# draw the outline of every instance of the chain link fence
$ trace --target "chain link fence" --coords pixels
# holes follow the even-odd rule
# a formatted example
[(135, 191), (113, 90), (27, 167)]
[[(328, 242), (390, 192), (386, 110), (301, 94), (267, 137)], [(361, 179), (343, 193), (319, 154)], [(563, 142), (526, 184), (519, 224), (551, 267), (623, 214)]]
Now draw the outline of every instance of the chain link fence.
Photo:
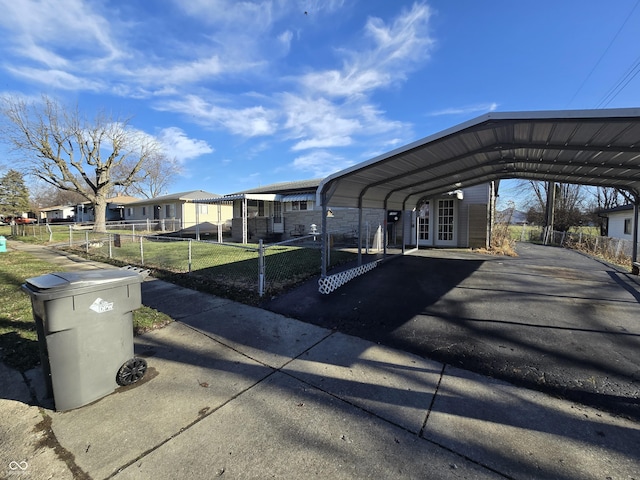
[(547, 230), (541, 227), (536, 228), (522, 229), (518, 234), (518, 239), (522, 241), (541, 242), (545, 244), (565, 247), (581, 251), (590, 255), (596, 256), (612, 263), (623, 266), (630, 267), (632, 263), (633, 245), (632, 240), (594, 235), (582, 232), (564, 232)]
[[(231, 235), (230, 230), (230, 225), (224, 224), (212, 224), (208, 223), (200, 224), (193, 223), (187, 224), (175, 219), (165, 219), (161, 220), (149, 220), (134, 222), (106, 222), (106, 232), (117, 234), (146, 235), (163, 235), (181, 238), (193, 238), (217, 241), (228, 241)], [(82, 239), (85, 231), (93, 229), (94, 223), (79, 223), (55, 222), (49, 223), (42, 222), (29, 224), (15, 224), (10, 226), (11, 235), (18, 237), (31, 237), (42, 243), (52, 243), (57, 244), (73, 242), (74, 237)]]
[[(69, 233), (68, 243), (64, 247), (93, 258), (107, 258), (115, 263), (139, 266), (174, 275), (188, 276), (191, 281), (208, 287), (213, 291), (232, 297), (273, 295), (286, 290), (319, 273), (321, 268), (321, 244), (319, 235), (310, 235), (274, 244), (240, 244), (182, 238), (160, 235), (141, 235), (128, 233), (98, 233), (91, 230), (74, 230)], [(330, 266), (335, 266), (355, 259), (355, 253), (336, 249), (330, 251)]]
[(596, 256), (613, 263), (624, 266), (631, 266), (632, 262), (633, 242), (626, 239), (598, 236), (579, 233), (553, 231), (550, 235), (547, 243), (577, 250)]

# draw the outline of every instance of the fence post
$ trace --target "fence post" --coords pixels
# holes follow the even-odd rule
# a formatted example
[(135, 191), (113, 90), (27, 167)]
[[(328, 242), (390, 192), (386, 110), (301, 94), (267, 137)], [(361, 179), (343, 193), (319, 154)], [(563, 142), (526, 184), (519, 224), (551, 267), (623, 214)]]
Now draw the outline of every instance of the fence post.
[(192, 271), (192, 241), (190, 238), (188, 241), (188, 272), (191, 273)]
[(265, 272), (264, 249), (263, 240), (259, 238), (259, 246), (258, 250), (259, 256), (258, 260), (259, 274), (258, 283), (259, 295), (261, 298), (264, 294)]
[(144, 266), (144, 256), (143, 241), (143, 237), (141, 236), (139, 237), (140, 241), (140, 251), (141, 261), (141, 265)]
[(369, 254), (369, 246), (370, 228), (370, 224), (368, 221), (366, 224), (366, 228), (365, 247), (365, 253), (368, 254)]
[(89, 252), (89, 235), (88, 231), (85, 230), (85, 248), (87, 255)]
[(615, 257), (618, 258), (620, 255), (622, 248), (623, 243), (623, 239), (619, 239), (618, 241), (618, 245), (617, 245)]
[(109, 250), (108, 248), (109, 254), (109, 258), (111, 259), (113, 258), (112, 251), (112, 234), (109, 234), (108, 232), (108, 244)]
[(72, 247), (73, 245), (73, 235), (72, 230), (73, 232), (72, 225), (69, 225), (69, 247)]

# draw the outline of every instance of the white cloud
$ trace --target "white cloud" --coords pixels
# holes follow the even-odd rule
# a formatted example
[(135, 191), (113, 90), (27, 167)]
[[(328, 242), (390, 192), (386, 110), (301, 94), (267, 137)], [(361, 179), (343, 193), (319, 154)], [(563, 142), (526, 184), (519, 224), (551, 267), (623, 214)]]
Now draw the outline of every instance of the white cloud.
[(157, 136), (159, 141), (170, 158), (176, 158), (179, 162), (183, 163), (188, 160), (196, 158), (205, 154), (212, 153), (214, 150), (206, 141), (190, 138), (187, 135), (183, 130), (177, 127), (170, 127), (161, 130)]
[(212, 128), (224, 128), (234, 134), (249, 137), (268, 135), (275, 133), (277, 126), (275, 112), (260, 106), (244, 108), (231, 108), (214, 105), (195, 95), (190, 95), (180, 100), (171, 100), (157, 105), (157, 109), (166, 111), (167, 110), (188, 115), (200, 124)]
[(60, 67), (65, 61), (62, 57), (53, 53), (54, 47), (96, 58), (116, 58), (123, 54), (111, 35), (110, 23), (96, 12), (93, 6), (81, 0), (24, 0), (20, 1), (10, 0), (0, 0), (0, 7), (3, 13), (0, 20), (3, 27), (13, 32), (14, 36), (9, 39), (14, 48), (27, 57), (49, 66)]
[(57, 70), (47, 70), (25, 67), (10, 67), (6, 69), (17, 76), (29, 80), (30, 82), (43, 84), (50, 88), (71, 91), (90, 91), (97, 92), (104, 90), (104, 83), (80, 76), (65, 71)]
[(285, 51), (288, 52), (290, 48), (291, 43), (293, 36), (293, 34), (289, 29), (278, 36), (278, 40), (282, 45), (283, 46)]
[(360, 121), (356, 118), (348, 118), (339, 107), (324, 99), (311, 99), (299, 97), (292, 95), (285, 95), (283, 105), (287, 118), (285, 126), (292, 138), (302, 139), (292, 148), (296, 150), (321, 147), (344, 146), (352, 143), (351, 135), (361, 129)]
[(188, 84), (196, 82), (204, 78), (210, 78), (218, 75), (223, 71), (224, 67), (221, 63), (219, 57), (214, 55), (210, 57), (188, 61), (177, 62), (171, 65), (160, 64), (159, 66), (152, 64), (144, 65), (139, 68), (130, 71), (130, 74), (138, 79), (143, 84), (160, 85), (171, 85), (175, 86)]
[[(304, 36), (305, 28), (345, 7), (345, 0), (311, 0), (296, 6), (285, 0), (238, 1), (234, 0), (173, 0), (174, 10), (164, 5), (176, 18), (167, 19), (158, 14), (148, 21), (127, 13), (141, 13), (144, 9), (129, 5), (110, 8), (104, 3), (79, 0), (0, 0), (6, 14), (0, 17), (0, 28), (13, 34), (7, 40), (12, 50), (20, 50), (27, 58), (14, 63), (10, 57), (2, 62), (9, 72), (28, 81), (55, 89), (103, 93), (137, 99), (154, 98), (156, 110), (175, 112), (200, 125), (246, 138), (276, 136), (291, 143), (293, 152), (345, 147), (366, 141), (371, 145), (409, 136), (410, 125), (392, 120), (370, 100), (376, 90), (398, 84), (420, 62), (428, 58), (433, 42), (429, 28), (430, 10), (425, 4), (415, 4), (388, 22), (370, 17), (348, 49), (337, 49), (341, 66), (295, 75), (304, 65), (289, 63), (290, 70), (283, 74), (278, 61)], [(176, 156), (184, 161), (210, 148), (205, 142), (187, 138), (183, 131), (170, 129), (164, 132), (169, 144), (184, 153)], [(173, 20), (185, 29), (164, 29)], [(284, 91), (283, 85), (293, 85), (294, 91)], [(249, 82), (257, 91), (247, 93)], [(311, 161), (312, 157), (302, 156), (300, 161)]]
[(301, 77), (300, 82), (308, 90), (331, 96), (350, 96), (367, 94), (376, 89), (388, 86), (394, 82), (405, 78), (406, 74), (414, 68), (416, 64), (428, 57), (434, 42), (430, 35), (428, 24), (431, 14), (429, 7), (423, 4), (414, 4), (411, 10), (404, 11), (388, 26), (380, 18), (369, 18), (365, 30), (365, 35), (371, 42), (356, 50), (344, 51), (345, 59), (341, 70), (335, 69), (310, 73)]
[(325, 177), (331, 174), (348, 167), (354, 164), (354, 162), (337, 155), (332, 154), (326, 151), (320, 150), (296, 158), (289, 166), (295, 170), (309, 174), (313, 177), (318, 178)]
[(400, 122), (384, 120), (383, 113), (370, 104), (361, 102), (351, 102), (343, 104), (335, 104), (324, 98), (314, 99), (287, 94), (283, 96), (282, 104), (286, 117), (285, 127), (289, 138), (299, 140), (293, 145), (292, 150), (297, 151), (315, 148), (345, 147), (354, 143), (356, 137), (361, 138), (376, 136), (393, 135), (409, 130), (408, 126)]
[(491, 112), (495, 111), (498, 107), (498, 103), (492, 102), (494, 103), (480, 104), (471, 105), (460, 107), (452, 107), (445, 109), (429, 113), (430, 116), (455, 115), (467, 115), (480, 112)]

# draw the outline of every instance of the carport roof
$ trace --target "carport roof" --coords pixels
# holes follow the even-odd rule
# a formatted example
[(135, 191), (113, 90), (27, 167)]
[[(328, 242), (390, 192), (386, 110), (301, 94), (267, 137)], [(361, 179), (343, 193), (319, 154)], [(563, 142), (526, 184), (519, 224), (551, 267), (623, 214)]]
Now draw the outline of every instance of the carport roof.
[(412, 209), (421, 198), (434, 196), (499, 179), (515, 178), (612, 187), (628, 190), (637, 195), (640, 191), (640, 107), (626, 109), (517, 112), (487, 114), (336, 173), (324, 179), (318, 187), (319, 203), (324, 199), (327, 206), (399, 209)]

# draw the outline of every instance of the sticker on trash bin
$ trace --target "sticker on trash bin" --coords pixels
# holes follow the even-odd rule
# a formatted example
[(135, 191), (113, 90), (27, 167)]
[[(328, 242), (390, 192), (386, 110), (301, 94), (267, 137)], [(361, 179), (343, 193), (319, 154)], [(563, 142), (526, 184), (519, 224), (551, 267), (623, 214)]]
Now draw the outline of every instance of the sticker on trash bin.
[(93, 303), (90, 307), (90, 309), (98, 313), (103, 313), (114, 310), (114, 304), (113, 302), (109, 302), (98, 297)]

